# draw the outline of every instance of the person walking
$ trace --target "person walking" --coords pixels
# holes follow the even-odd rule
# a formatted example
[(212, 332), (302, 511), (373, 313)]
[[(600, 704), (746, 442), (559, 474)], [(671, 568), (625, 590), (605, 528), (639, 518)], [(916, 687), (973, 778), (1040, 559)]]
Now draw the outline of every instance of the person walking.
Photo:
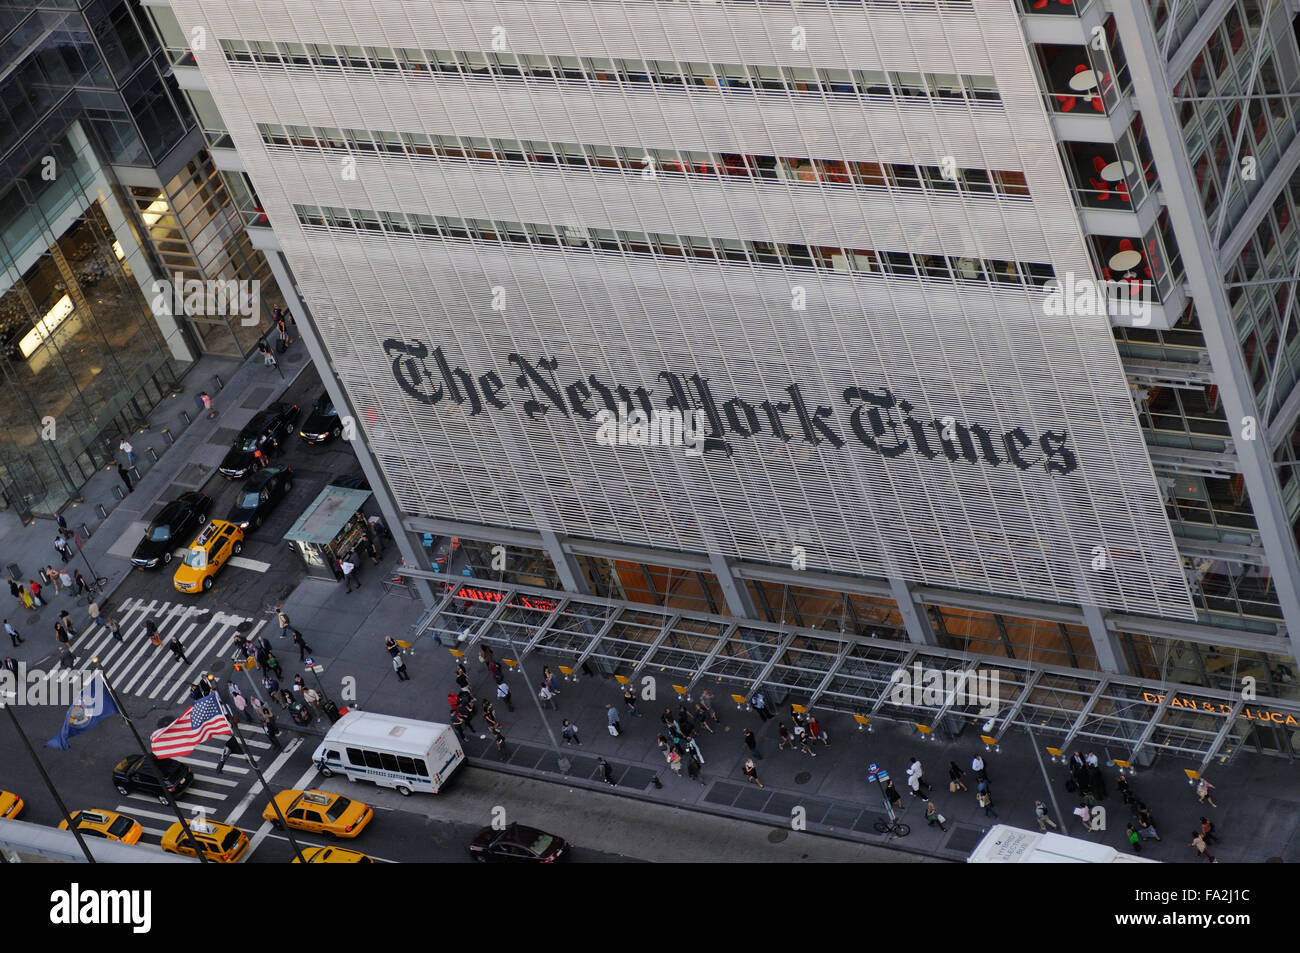
[(754, 760), (751, 758), (746, 758), (743, 767), (744, 773), (748, 780), (754, 783), (760, 788), (766, 787), (759, 778)]
[(1132, 849), (1136, 853), (1141, 853), (1140, 841), (1141, 836), (1131, 823), (1126, 826), (1126, 837)]
[(41, 586), (34, 580), (29, 580), (28, 587), (30, 591), (34, 606), (41, 607), (45, 604), (41, 594)]
[(87, 612), (93, 624), (99, 625), (104, 628), (110, 628), (109, 624), (102, 616), (100, 608), (97, 602), (91, 601), (87, 608)]
[(111, 617), (108, 621), (108, 626), (113, 638), (120, 643), (124, 643), (119, 621), (116, 617)]
[(511, 692), (509, 685), (503, 680), (497, 684), (496, 692), (498, 700), (502, 700), (506, 703), (508, 711), (513, 712), (515, 711), (513, 704)]
[(196, 399), (201, 408), (208, 411), (208, 419), (214, 418), (218, 413), (214, 406), (212, 399), (206, 391), (202, 391), (198, 394)]
[(810, 740), (815, 741), (820, 741), (824, 746), (829, 746), (829, 741), (828, 732), (822, 729), (815, 716), (810, 714), (806, 726)]
[(1214, 833), (1215, 828), (1212, 822), (1207, 818), (1203, 816), (1200, 819), (1200, 832), (1203, 839), (1207, 844), (1217, 842), (1218, 838)]
[(610, 786), (617, 786), (613, 778), (613, 772), (611, 767), (603, 757), (598, 757), (597, 764), (601, 779)]
[[(70, 547), (66, 538), (61, 532), (54, 539), (53, 544), (65, 565), (71, 560), (71, 554)], [(120, 463), (119, 470), (121, 470)]]
[(710, 723), (709, 710), (702, 701), (697, 701), (694, 706), (695, 716), (699, 727), (705, 728), (711, 735), (715, 731)]
[(89, 591), (89, 587), (78, 570), (74, 570), (73, 574), (69, 574), (66, 568), (57, 574), (58, 579), (63, 588), (71, 591), (75, 590), (74, 594), (78, 597)]
[(274, 368), (278, 366), (277, 361), (270, 347), (266, 341), (265, 336), (261, 336), (257, 343), (257, 349), (263, 356), (264, 362), (264, 366)]
[(308, 687), (303, 689), (302, 696), (303, 702), (312, 714), (316, 723), (319, 723), (322, 719), (321, 696), (315, 689)]
[(762, 755), (757, 748), (756, 738), (752, 730), (746, 729), (743, 734), (743, 744), (748, 750), (750, 756), (755, 759), (762, 759)]
[(1136, 799), (1134, 794), (1131, 790), (1126, 777), (1121, 773), (1117, 782), (1116, 787), (1121, 795), (1123, 802), (1126, 806), (1134, 804)]
[(275, 610), (280, 631), (279, 633), (281, 638), (288, 637), (291, 627), (289, 616), (283, 611), (283, 607), (277, 607)]
[(190, 662), (178, 637), (173, 634), (169, 639), (167, 645), (168, 650), (172, 652), (177, 663), (188, 663)]
[(15, 648), (25, 641), (21, 636), (16, 628), (15, 628), (6, 617), (3, 622), (4, 631), (11, 639), (12, 644)]
[(670, 768), (676, 775), (680, 777), (682, 768), (682, 756), (675, 746), (667, 751), (667, 761)]
[(278, 680), (275, 676), (268, 672), (262, 679), (263, 686), (272, 700), (279, 702), (283, 705), (280, 696), (280, 684)]
[(78, 634), (74, 626), (69, 612), (65, 609), (60, 611), (59, 616), (59, 621), (62, 622), (66, 630), (70, 636), (74, 637)]
[(462, 662), (457, 661), (456, 666), (455, 682), (459, 690), (468, 692), (470, 688), (470, 681), (467, 672)]
[(343, 574), (347, 593), (351, 592), (354, 586), (358, 589), (360, 586), (359, 581), (356, 577), (356, 564), (353, 559), (353, 554), (350, 553), (341, 561), (340, 568)]
[(806, 726), (801, 725), (797, 725), (794, 730), (800, 751), (815, 758), (816, 754), (812, 748), (813, 740)]
[(977, 753), (973, 758), (971, 764), (971, 769), (974, 773), (977, 780), (989, 781), (984, 761)]
[(908, 783), (914, 797), (929, 797), (930, 785), (923, 778), (923, 768), (919, 759), (913, 757), (909, 762), (907, 771)]
[(1199, 803), (1208, 803), (1211, 807), (1218, 808), (1209, 793), (1216, 787), (1203, 777), (1197, 782), (1196, 789), (1195, 788)]
[(1160, 840), (1151, 812), (1145, 803), (1141, 801), (1136, 801), (1136, 813), (1139, 831), (1144, 836)]
[(559, 710), (554, 698), (554, 694), (550, 689), (546, 682), (542, 681), (539, 687), (538, 696), (542, 704), (549, 707), (553, 710)]
[(632, 691), (630, 685), (625, 685), (622, 692), (623, 698), (628, 714), (637, 717), (642, 717), (642, 713), (637, 710), (636, 697)]
[(133, 493), (133, 483), (128, 470), (119, 462), (116, 466), (118, 474), (127, 489), (128, 493)]
[(545, 681), (553, 696), (558, 696), (560, 692), (558, 681), (549, 667), (544, 667), (543, 672), (543, 680)]
[(1049, 825), (1054, 831), (1059, 829), (1057, 824), (1048, 816), (1048, 811), (1044, 803), (1040, 800), (1035, 800), (1035, 817), (1040, 831), (1045, 831)]
[(492, 701), (485, 701), (483, 709), (483, 718), (490, 730), (493, 727), (499, 727), (499, 722), (495, 713), (494, 707)]
[(31, 611), (34, 609), (35, 605), (34, 597), (28, 588), (24, 586), (20, 589), (18, 598), (20, 602), (26, 610)]
[(1093, 829), (1092, 826), (1091, 809), (1082, 800), (1072, 812), (1075, 816), (1079, 817), (1086, 830), (1091, 833)]
[(282, 313), (276, 317), (276, 328), (278, 336), (278, 346), (281, 352), (285, 351), (293, 341)]
[(300, 654), (300, 662), (304, 661), (312, 650), (311, 646), (307, 644), (301, 632), (295, 628), (291, 630), (291, 638), (293, 643), (298, 647)]
[(239, 751), (239, 743), (233, 733), (228, 739), (219, 758), (216, 768), (218, 773), (222, 773), (225, 764), (232, 753), (237, 754)]
[(713, 702), (714, 697), (712, 692), (706, 689), (700, 694), (700, 702), (708, 713), (710, 721), (716, 724), (720, 723), (720, 719), (716, 707)]
[(572, 745), (583, 746), (578, 735), (578, 729), (576, 725), (567, 719), (562, 720), (562, 736), (566, 745)]
[(1199, 858), (1203, 858), (1209, 862), (1214, 863), (1219, 863), (1210, 852), (1203, 837), (1199, 831), (1195, 831), (1192, 840), (1189, 845), (1194, 847)]
[(270, 650), (268, 646), (264, 646), (265, 654), (264, 658), (261, 663), (263, 667), (275, 673), (278, 678), (284, 677), (281, 665), (278, 660)]
[(696, 760), (698, 760), (701, 765), (705, 764), (705, 760), (703, 756), (697, 740), (694, 738), (688, 738), (683, 745), (683, 753)]
[(607, 722), (609, 732), (612, 736), (617, 737), (621, 735), (621, 725), (619, 715), (617, 710), (612, 704), (606, 704)]
[(134, 468), (136, 464), (136, 455), (132, 446), (125, 438), (121, 438), (119, 445), (119, 451), (123, 453), (127, 460), (127, 468)]
[(503, 760), (506, 758), (506, 739), (499, 727), (494, 727), (492, 731), (494, 742), (498, 750), (499, 758)]
[(385, 649), (391, 656), (395, 656), (401, 653), (401, 647), (394, 638), (392, 635), (385, 637)]
[(765, 696), (763, 692), (760, 691), (755, 693), (751, 699), (751, 704), (754, 709), (759, 715), (762, 721), (770, 720), (773, 716), (769, 710), (768, 712)]
[(902, 797), (894, 785), (892, 778), (886, 781), (885, 788), (885, 793), (891, 807), (896, 811), (902, 811)]
[(779, 722), (777, 731), (778, 737), (778, 749), (793, 748), (793, 742), (788, 728), (783, 722)]
[(47, 565), (44, 570), (38, 572), (48, 583), (54, 586), (56, 596), (61, 592), (61, 583), (59, 571), (55, 570), (51, 565)]
[(253, 716), (248, 710), (248, 706), (247, 701), (237, 685), (231, 680), (227, 680), (226, 685), (226, 691), (230, 698), (230, 704), (234, 709), (238, 718), (252, 722), (255, 720)]
[(977, 804), (983, 808), (985, 816), (991, 816), (997, 820), (998, 816), (990, 796), (987, 792), (981, 792), (977, 794)]
[(454, 710), (451, 714), (450, 723), (462, 744), (466, 742), (465, 720), (463, 715), (458, 710)]
[(273, 712), (268, 708), (262, 705), (263, 730), (267, 737), (278, 751), (282, 751), (283, 748), (278, 738), (279, 730), (276, 724), (276, 718)]
[(21, 596), (22, 592), (16, 580), (10, 578), (9, 585), (12, 597), (22, 603), (22, 599)]
[(392, 657), (392, 664), (399, 681), (404, 680), (410, 680), (410, 676), (407, 672), (407, 668), (401, 653)]
[(930, 826), (938, 826), (942, 832), (946, 832), (946, 819), (943, 815), (939, 813), (936, 804), (931, 800), (927, 800), (927, 802), (924, 818)]
[(955, 793), (959, 790), (963, 792), (969, 791), (963, 779), (964, 773), (955, 761), (950, 761), (949, 773), (950, 779), (949, 789), (950, 793)]
[(702, 766), (702, 762), (693, 755), (689, 755), (687, 761), (687, 774), (690, 779), (700, 783), (704, 783), (700, 776)]

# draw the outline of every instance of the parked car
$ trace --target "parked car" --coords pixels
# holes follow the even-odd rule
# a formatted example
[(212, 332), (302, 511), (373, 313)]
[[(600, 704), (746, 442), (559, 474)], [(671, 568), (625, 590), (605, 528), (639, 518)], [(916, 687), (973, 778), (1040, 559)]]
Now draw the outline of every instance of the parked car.
[(260, 447), (266, 454), (293, 432), (299, 413), (299, 404), (276, 403), (256, 415), (241, 431), (220, 465), (219, 473), (231, 480), (245, 477), (254, 466), (254, 454)]
[(343, 430), (342, 421), (328, 393), (322, 393), (313, 404), (299, 430), (299, 437), (309, 444), (323, 444), (340, 437)]
[[(147, 763), (144, 755), (132, 755), (120, 760), (113, 769), (113, 782), (119, 793), (124, 796), (137, 792), (156, 797), (161, 803), (167, 803), (166, 791), (174, 797), (179, 797), (193, 781), (193, 773), (190, 767), (176, 760), (152, 758)], [(155, 775), (154, 769), (160, 772), (163, 784)]]
[(253, 475), (245, 482), (226, 520), (246, 531), (259, 528), (263, 523), (266, 517), (285, 496), (292, 487), (293, 470), (289, 466), (267, 467)]
[(569, 846), (564, 839), (540, 830), (512, 822), (503, 829), (485, 827), (476, 836), (469, 846), (469, 854), (478, 861), (549, 863), (554, 862), (567, 853)]
[(132, 555), (131, 562), (140, 569), (148, 569), (171, 563), (175, 550), (193, 538), (194, 531), (206, 521), (212, 498), (200, 492), (189, 492), (166, 504), (150, 523)]

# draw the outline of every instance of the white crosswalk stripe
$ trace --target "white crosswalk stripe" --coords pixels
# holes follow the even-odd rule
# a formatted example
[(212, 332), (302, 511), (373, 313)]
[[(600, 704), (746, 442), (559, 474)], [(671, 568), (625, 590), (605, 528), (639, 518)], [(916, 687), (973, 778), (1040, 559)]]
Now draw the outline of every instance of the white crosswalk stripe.
[[(166, 703), (181, 705), (189, 701), (189, 686), (215, 659), (228, 660), (238, 627), (250, 621), (249, 617), (182, 604), (129, 598), (113, 612), (120, 624), (123, 642), (116, 641), (106, 627), (90, 624), (73, 639), (77, 660), (71, 670), (92, 671), (96, 659), (118, 694), (158, 699)], [(154, 647), (145, 634), (145, 622), (150, 619), (157, 621), (162, 644)], [(188, 662), (183, 662), (165, 647), (172, 634), (180, 639)], [(267, 622), (263, 618), (247, 633), (250, 640)], [(69, 669), (63, 668), (46, 674), (51, 682)]]

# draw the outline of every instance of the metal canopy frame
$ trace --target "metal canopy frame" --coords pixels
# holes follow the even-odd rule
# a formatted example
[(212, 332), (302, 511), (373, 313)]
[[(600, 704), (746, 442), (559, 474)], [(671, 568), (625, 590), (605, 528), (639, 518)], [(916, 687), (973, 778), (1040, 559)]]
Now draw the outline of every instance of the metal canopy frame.
[[(1015, 726), (1044, 734), (1044, 717), (1056, 712), (1043, 743), (1066, 748), (1081, 740), (1092, 744), (1123, 743), (1133, 761), (1148, 746), (1207, 765), (1229, 745), (1236, 747), (1254, 715), (1244, 713), (1244, 702), (1235, 694), (1193, 685), (1172, 685), (1125, 675), (1030, 663), (903, 641), (695, 612), (480, 579), (443, 580), (448, 589), (420, 632), (460, 632), (469, 623), (472, 643), (508, 644), (497, 623), (512, 608), (534, 614), (536, 622), (509, 621), (514, 628), (536, 627), (519, 652), (523, 658), (536, 652), (576, 666), (594, 657), (603, 671), (634, 676), (650, 668), (680, 670), (689, 659), (692, 687), (706, 677), (730, 684), (747, 698), (758, 688), (787, 695), (790, 701), (849, 714), (867, 713), (905, 724), (937, 723), (954, 712), (950, 700), (900, 706), (889, 698), (891, 681), (844, 672), (856, 651), (869, 650), (857, 659), (887, 669), (910, 669), (913, 663), (968, 672), (987, 667), (1005, 673), (998, 680), (1021, 686), (1006, 711), (994, 714), (999, 737)], [(619, 622), (635, 619), (641, 627), (657, 626), (657, 633), (636, 655), (620, 656), (602, 643)], [(1300, 702), (1262, 697), (1250, 703), (1257, 708), (1300, 726)], [(822, 661), (833, 650), (830, 666), (801, 664), (801, 639), (827, 647), (814, 653)], [(1204, 727), (1165, 721), (1169, 713), (1187, 710), (1199, 718), (1221, 719), (1221, 723)], [(584, 632), (556, 626), (562, 616), (593, 620)], [(466, 584), (481, 594), (479, 600), (456, 595)], [(1294, 758), (1293, 751), (1264, 749), (1264, 753)], [(491, 611), (484, 613), (484, 592), (493, 593)], [(1168, 740), (1152, 743), (1158, 728), (1168, 732)], [(549, 637), (562, 633), (566, 644), (548, 644)], [(1135, 709), (1146, 709), (1145, 717), (1133, 718)], [(859, 695), (843, 684), (857, 682)], [(985, 716), (969, 715), (975, 723), (987, 721)], [(894, 710), (879, 716), (886, 703)], [(636, 643), (619, 641), (619, 649)]]

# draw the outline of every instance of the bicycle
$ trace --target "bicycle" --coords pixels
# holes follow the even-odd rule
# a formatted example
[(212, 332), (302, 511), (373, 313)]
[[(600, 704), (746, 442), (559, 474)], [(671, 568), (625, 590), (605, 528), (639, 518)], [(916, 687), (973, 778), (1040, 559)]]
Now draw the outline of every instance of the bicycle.
[(102, 596), (109, 581), (107, 577), (97, 576), (93, 582), (87, 582), (85, 590), (77, 596), (77, 605), (88, 605)]
[(895, 818), (891, 820), (880, 819), (873, 823), (873, 827), (876, 832), (882, 834), (891, 834), (898, 837), (907, 837), (910, 833), (910, 826), (902, 822)]

